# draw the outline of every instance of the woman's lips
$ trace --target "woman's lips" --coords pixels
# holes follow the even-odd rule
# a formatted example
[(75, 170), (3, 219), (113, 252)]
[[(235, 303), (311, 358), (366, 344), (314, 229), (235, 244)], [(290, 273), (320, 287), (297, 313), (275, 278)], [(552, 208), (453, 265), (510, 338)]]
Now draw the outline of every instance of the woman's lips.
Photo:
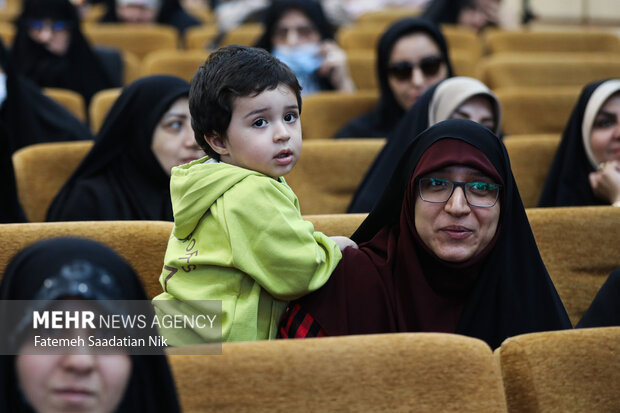
[(471, 235), (473, 231), (465, 227), (459, 226), (449, 226), (441, 229), (442, 232), (446, 234), (449, 238), (456, 239), (462, 239), (466, 238)]
[(95, 393), (91, 391), (86, 389), (72, 388), (68, 388), (64, 389), (60, 389), (54, 390), (54, 394), (61, 399), (66, 402), (70, 404), (78, 405), (87, 403), (95, 397)]

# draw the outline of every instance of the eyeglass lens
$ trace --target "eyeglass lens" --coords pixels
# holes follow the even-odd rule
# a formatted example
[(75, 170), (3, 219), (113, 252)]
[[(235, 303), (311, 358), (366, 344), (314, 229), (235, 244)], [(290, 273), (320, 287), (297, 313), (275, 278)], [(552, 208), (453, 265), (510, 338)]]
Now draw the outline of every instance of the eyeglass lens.
[(421, 199), (428, 202), (439, 203), (447, 202), (452, 195), (456, 186), (460, 186), (463, 188), (467, 202), (472, 206), (489, 207), (494, 206), (498, 198), (501, 185), (484, 182), (457, 182), (442, 178), (429, 177), (419, 179), (419, 189)]

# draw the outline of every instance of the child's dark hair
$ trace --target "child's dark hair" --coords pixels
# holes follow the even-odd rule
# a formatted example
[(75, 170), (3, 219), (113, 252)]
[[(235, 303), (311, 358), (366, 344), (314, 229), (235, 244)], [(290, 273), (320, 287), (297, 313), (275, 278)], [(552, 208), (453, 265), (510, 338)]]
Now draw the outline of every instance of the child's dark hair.
[(258, 95), (265, 90), (273, 90), (280, 84), (286, 85), (295, 93), (301, 113), (301, 88), (294, 73), (284, 64), (263, 49), (237, 45), (230, 45), (218, 49), (211, 54), (193, 77), (189, 94), (189, 104), (191, 116), (191, 123), (197, 143), (210, 157), (219, 160), (219, 156), (205, 140), (205, 136), (211, 136), (216, 135), (222, 139), (226, 139), (226, 133), (231, 119), (233, 99), (237, 97), (252, 96)]

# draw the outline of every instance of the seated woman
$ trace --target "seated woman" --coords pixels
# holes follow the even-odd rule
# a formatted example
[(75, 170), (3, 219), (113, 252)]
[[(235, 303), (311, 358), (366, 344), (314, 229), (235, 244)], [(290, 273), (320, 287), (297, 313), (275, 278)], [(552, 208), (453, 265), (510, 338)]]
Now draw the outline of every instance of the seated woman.
[(178, 0), (102, 0), (107, 6), (107, 13), (102, 17), (101, 22), (106, 23), (117, 23), (146, 24), (157, 23), (171, 26), (177, 29), (181, 35), (190, 27), (201, 25), (200, 21), (185, 11), (181, 6)]
[(576, 326), (576, 328), (604, 327), (611, 326), (620, 326), (620, 267), (611, 272), (607, 280), (601, 287), (590, 306)]
[(21, 73), (41, 87), (51, 87), (68, 89), (81, 93), (87, 105), (95, 93), (101, 90), (121, 86), (123, 78), (123, 62), (120, 53), (112, 49), (91, 48), (81, 31), (78, 10), (69, 0), (25, 0), (22, 12), (17, 21), (17, 32), (12, 51), (14, 61)]
[[(127, 355), (120, 350), (102, 354), (90, 351), (78, 353), (55, 351), (45, 355), (45, 349), (33, 349), (27, 333), (24, 323), (13, 323), (9, 320), (11, 334), (4, 337), (5, 345), (17, 336), (22, 339), (12, 344), (16, 352), (0, 357), (0, 411), (16, 413), (75, 412), (150, 412), (159, 413), (180, 412), (174, 382), (165, 355)], [(86, 239), (70, 238), (57, 238), (36, 242), (15, 256), (8, 265), (0, 285), (0, 302), (6, 307), (13, 300), (26, 300), (30, 303), (60, 303), (62, 299), (83, 300), (86, 306), (89, 300), (147, 300), (146, 294), (132, 268), (116, 253), (106, 246)], [(21, 316), (17, 314), (17, 320), (32, 318), (32, 310)], [(120, 301), (114, 301), (116, 307)]]
[(357, 190), (348, 209), (350, 213), (369, 212), (378, 200), (387, 185), (401, 155), (403, 150), (412, 139), (428, 127), (446, 119), (461, 118), (472, 120), (487, 127), (499, 135), (501, 120), (501, 109), (500, 104), (495, 95), (481, 82), (475, 79), (466, 77), (455, 77), (444, 80), (428, 89), (416, 102), (411, 109), (407, 112), (388, 137), (387, 142), (369, 169)]
[(302, 88), (303, 95), (325, 90), (353, 91), (355, 86), (348, 72), (346, 53), (335, 43), (333, 30), (324, 13), (320, 3), (315, 1), (299, 0), (276, 0), (265, 11), (264, 21), (265, 31), (255, 46), (267, 50), (290, 67), (296, 75)]
[(620, 78), (590, 83), (584, 88), (567, 124), (557, 151), (546, 179), (538, 206), (543, 207), (602, 205), (620, 206)]
[(345, 248), (341, 261), (327, 283), (319, 290), (291, 304), (281, 324), (280, 336), (287, 337), (405, 332), (439, 332), (456, 333), (479, 338), (495, 349), (508, 337), (523, 333), (572, 328), (569, 319), (540, 256), (510, 168), (507, 152), (501, 141), (487, 128), (468, 120), (454, 119), (438, 123), (420, 134), (407, 148), (381, 200), (352, 237), (359, 245), (359, 249)]
[(195, 160), (204, 155), (195, 141), (191, 127), (188, 101), (189, 85), (186, 81), (172, 76), (158, 75), (143, 78), (126, 87), (108, 114), (91, 150), (53, 201), (47, 213), (47, 221), (100, 220), (173, 220), (169, 186), (170, 171), (172, 167)]
[(89, 128), (56, 102), (42, 94), (41, 90), (31, 81), (18, 74), (13, 65), (6, 50), (0, 40), (0, 133), (5, 136), (6, 149), (12, 154), (20, 148), (37, 143), (82, 140), (89, 140), (93, 138)]
[(335, 138), (361, 138), (365, 137), (380, 138), (388, 137), (397, 123), (426, 90), (438, 82), (452, 76), (453, 72), (449, 59), (447, 44), (444, 37), (437, 26), (430, 22), (420, 19), (408, 18), (397, 22), (388, 28), (379, 41), (377, 53), (377, 73), (380, 92), (379, 101), (372, 111), (350, 121), (336, 134)]
[[(459, 25), (471, 28), (478, 32), (480, 32), (489, 27), (513, 28), (517, 29), (519, 22), (519, 17), (516, 12), (502, 4), (501, 0), (432, 0), (422, 15), (422, 17), (438, 24), (444, 24)], [(523, 12), (524, 24), (533, 17), (529, 8), (525, 6)]]

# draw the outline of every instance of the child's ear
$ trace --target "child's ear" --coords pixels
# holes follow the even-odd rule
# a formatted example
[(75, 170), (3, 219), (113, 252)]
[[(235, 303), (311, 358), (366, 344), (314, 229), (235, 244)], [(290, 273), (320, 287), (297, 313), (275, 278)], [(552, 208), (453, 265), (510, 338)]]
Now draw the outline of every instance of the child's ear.
[(219, 134), (215, 133), (211, 135), (204, 135), (205, 140), (213, 150), (221, 156), (224, 155), (228, 155), (229, 153), (224, 140)]

